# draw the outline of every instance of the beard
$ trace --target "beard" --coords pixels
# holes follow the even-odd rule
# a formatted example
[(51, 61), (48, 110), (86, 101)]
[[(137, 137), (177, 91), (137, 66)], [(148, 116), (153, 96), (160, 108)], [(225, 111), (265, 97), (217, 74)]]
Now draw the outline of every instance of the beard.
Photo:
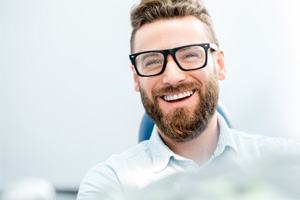
[[(155, 122), (160, 132), (170, 139), (177, 142), (184, 142), (189, 141), (199, 136), (205, 130), (216, 110), (219, 94), (219, 88), (217, 79), (215, 77), (211, 77), (208, 82), (204, 85), (199, 82), (195, 82), (182, 84), (175, 87), (171, 86), (166, 87), (152, 92), (153, 101), (148, 97), (145, 91), (141, 88), (140, 92), (143, 105), (147, 113)], [(194, 109), (191, 113), (187, 108), (181, 107), (167, 113), (163, 112), (158, 103), (158, 98), (161, 98), (161, 94), (168, 93), (179, 93), (183, 91), (192, 91), (192, 90), (198, 93), (199, 99)]]

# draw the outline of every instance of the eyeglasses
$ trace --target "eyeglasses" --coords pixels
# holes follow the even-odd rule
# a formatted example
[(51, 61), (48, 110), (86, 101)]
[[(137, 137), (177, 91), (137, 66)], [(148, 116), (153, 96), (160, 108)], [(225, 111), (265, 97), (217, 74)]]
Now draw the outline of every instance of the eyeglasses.
[(166, 67), (167, 63), (167, 58), (170, 53), (175, 62), (181, 70), (186, 71), (201, 69), (207, 65), (207, 61), (208, 49), (211, 49), (215, 51), (218, 49), (217, 45), (212, 43), (203, 43), (201, 44), (194, 44), (182, 46), (171, 49), (160, 50), (156, 50), (140, 52), (129, 55), (130, 60), (136, 71), (139, 76), (144, 77), (149, 77), (159, 75), (163, 73)]

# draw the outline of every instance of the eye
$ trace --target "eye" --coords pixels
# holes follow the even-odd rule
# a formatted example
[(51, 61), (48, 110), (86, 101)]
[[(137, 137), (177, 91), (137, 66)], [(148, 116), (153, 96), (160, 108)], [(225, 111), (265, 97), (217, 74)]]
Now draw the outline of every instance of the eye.
[(153, 59), (146, 59), (144, 63), (144, 66), (147, 67), (152, 67), (150, 66), (154, 67), (152, 66), (162, 65), (163, 64), (163, 60), (159, 59), (151, 58)]
[(199, 56), (199, 54), (195, 53), (187, 53), (182, 56), (184, 58), (182, 59), (187, 59), (198, 58)]
[(196, 61), (200, 59), (200, 57), (199, 53), (193, 52), (187, 52), (185, 53), (180, 55), (179, 60), (179, 61), (184, 62), (192, 62)]
[(164, 59), (163, 55), (158, 53), (154, 53), (150, 52), (152, 53), (146, 53), (140, 56), (142, 57), (140, 59), (141, 63), (141, 67), (148, 68), (161, 67), (159, 66), (163, 65)]
[(191, 46), (193, 47), (189, 47), (181, 49), (177, 52), (177, 56), (176, 56), (179, 62), (188, 64), (189, 63), (197, 63), (205, 57), (205, 52), (203, 48), (198, 46)]

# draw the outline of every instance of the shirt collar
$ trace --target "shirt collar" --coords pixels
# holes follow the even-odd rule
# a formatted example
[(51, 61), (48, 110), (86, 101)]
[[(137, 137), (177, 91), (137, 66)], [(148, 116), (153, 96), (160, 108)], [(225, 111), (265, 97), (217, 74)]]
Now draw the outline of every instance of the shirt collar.
[(149, 143), (151, 146), (150, 148), (152, 155), (154, 170), (156, 172), (158, 172), (164, 169), (168, 166), (169, 161), (175, 154), (175, 153), (171, 151), (167, 145), (163, 142), (157, 130), (157, 128), (158, 127), (154, 126), (149, 142)]
[[(162, 140), (159, 134), (158, 133), (157, 128), (158, 127), (154, 126), (151, 136), (149, 140), (150, 150), (152, 154), (153, 165), (154, 167), (154, 172), (158, 172), (161, 171), (167, 167), (169, 162), (172, 157), (177, 158), (181, 158), (181, 156), (177, 155), (169, 149), (169, 148)], [(220, 156), (224, 152), (226, 148), (231, 148), (235, 151), (237, 151), (237, 147), (234, 141), (230, 132), (230, 129), (226, 123), (223, 117), (219, 114), (218, 115), (219, 137), (218, 141), (217, 146), (212, 156), (208, 162), (209, 162), (215, 158)]]
[(237, 146), (232, 136), (231, 131), (226, 122), (225, 123), (225, 119), (218, 113), (218, 121), (219, 133), (219, 137), (216, 149), (215, 150), (212, 157), (213, 158), (220, 156), (225, 150), (226, 148), (230, 148), (237, 152)]

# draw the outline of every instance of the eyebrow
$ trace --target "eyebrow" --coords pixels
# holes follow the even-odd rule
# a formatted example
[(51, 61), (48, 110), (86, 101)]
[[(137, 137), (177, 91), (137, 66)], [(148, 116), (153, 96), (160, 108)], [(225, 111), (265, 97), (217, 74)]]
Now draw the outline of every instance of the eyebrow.
[(139, 55), (144, 55), (143, 58), (144, 59), (148, 58), (149, 57), (155, 56), (158, 57), (160, 53), (161, 54), (163, 53), (160, 52), (145, 52)]

